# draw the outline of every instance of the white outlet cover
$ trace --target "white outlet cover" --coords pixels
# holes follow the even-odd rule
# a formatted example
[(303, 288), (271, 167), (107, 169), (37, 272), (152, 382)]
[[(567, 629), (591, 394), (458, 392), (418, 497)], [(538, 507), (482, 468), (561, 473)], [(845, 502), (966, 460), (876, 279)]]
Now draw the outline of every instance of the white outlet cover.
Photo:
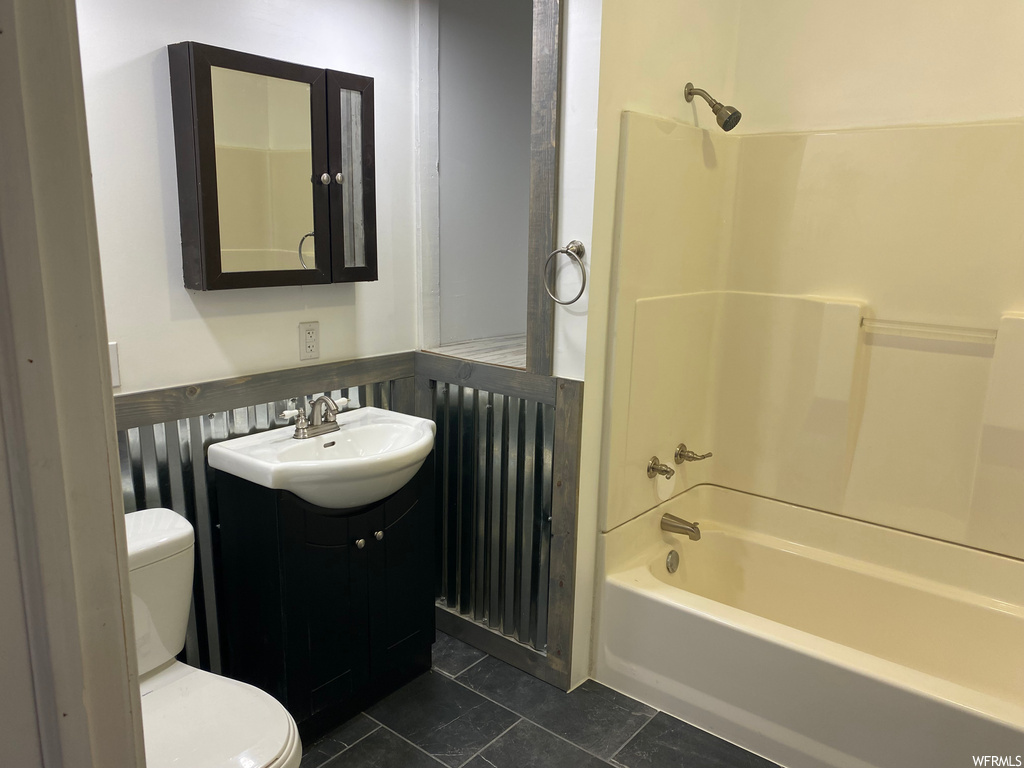
[(299, 333), (299, 360), (310, 360), (319, 358), (319, 321), (300, 322), (298, 327)]

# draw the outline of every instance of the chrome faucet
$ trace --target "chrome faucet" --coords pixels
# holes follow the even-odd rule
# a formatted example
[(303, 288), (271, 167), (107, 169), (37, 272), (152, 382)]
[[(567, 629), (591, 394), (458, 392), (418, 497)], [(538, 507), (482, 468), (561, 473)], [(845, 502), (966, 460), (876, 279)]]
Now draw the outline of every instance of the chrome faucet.
[(676, 471), (667, 465), (660, 462), (657, 456), (653, 456), (650, 460), (647, 466), (647, 476), (653, 479), (660, 474), (670, 480), (674, 475)]
[(284, 418), (296, 417), (294, 439), (306, 439), (336, 431), (341, 427), (336, 420), (338, 413), (348, 402), (348, 398), (341, 398), (337, 403), (327, 395), (321, 395), (312, 402), (310, 416), (308, 420), (303, 409), (285, 411), (280, 415)]
[[(336, 418), (340, 409), (339, 406), (333, 399), (326, 395), (321, 395), (314, 400), (311, 405), (311, 416), (310, 427), (316, 427), (323, 426), (329, 423), (336, 424)], [(348, 401), (346, 399), (342, 406)]]
[(681, 518), (675, 516), (669, 513), (664, 513), (661, 519), (660, 530), (678, 534), (684, 534), (694, 541), (699, 541), (701, 537), (698, 521), (691, 523)]

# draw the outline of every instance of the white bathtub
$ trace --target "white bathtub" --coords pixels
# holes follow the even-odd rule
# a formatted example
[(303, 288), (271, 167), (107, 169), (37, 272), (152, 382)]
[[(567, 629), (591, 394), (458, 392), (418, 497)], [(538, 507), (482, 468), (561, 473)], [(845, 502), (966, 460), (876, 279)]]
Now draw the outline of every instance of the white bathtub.
[[(974, 756), (998, 756), (1004, 765), (1024, 765), (1024, 562), (715, 487), (699, 486), (602, 536), (606, 576), (599, 611), (595, 675), (598, 680), (790, 768), (865, 766), (941, 768), (979, 765)], [(663, 512), (701, 522), (702, 539), (697, 542), (659, 530)], [(672, 548), (680, 554), (679, 571), (669, 575), (664, 561)]]

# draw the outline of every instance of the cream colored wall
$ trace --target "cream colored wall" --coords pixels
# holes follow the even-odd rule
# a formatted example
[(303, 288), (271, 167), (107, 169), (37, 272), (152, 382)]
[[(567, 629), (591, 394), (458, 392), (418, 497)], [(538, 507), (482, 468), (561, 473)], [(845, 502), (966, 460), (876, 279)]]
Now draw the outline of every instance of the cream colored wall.
[[(872, 317), (885, 320), (998, 330), (1003, 316), (1024, 308), (1024, 122), (741, 137), (727, 284), (731, 290), (847, 296), (864, 300)], [(999, 523), (996, 507), (971, 504), (981, 441), (982, 413), (990, 385), (1002, 386), (992, 373), (996, 346), (960, 341), (870, 335), (865, 336), (867, 364), (863, 409), (842, 514), (1018, 556), (1024, 556), (1024, 529)], [(1004, 444), (1000, 463), (1014, 466), (1014, 443)], [(995, 526), (1002, 536), (984, 533)], [(1013, 352), (1003, 344), (1002, 359)]]
[[(605, 3), (603, 37), (585, 430), (601, 428), (603, 450), (585, 441), (585, 476), (590, 469), (603, 530), (633, 515), (626, 449), (637, 299), (710, 290), (830, 297), (864, 303), (864, 314), (880, 319), (1000, 330), (998, 345), (863, 333), (858, 354), (863, 358), (851, 416), (854, 443), (837, 512), (982, 548), (1024, 556), (1024, 528), (1011, 511), (1022, 484), (1020, 427), (1003, 403), (1014, 379), (1013, 315), (1024, 309), (1024, 184), (1023, 63), (1024, 11), (1017, 3), (997, 2), (982, 15), (951, 2), (906, 5), (788, 2), (663, 8), (661, 3)], [(704, 104), (684, 105), (680, 89), (688, 79), (745, 113), (733, 134), (720, 133)], [(619, 115), (628, 108), (672, 119), (625, 119), (619, 131)], [(673, 328), (665, 328), (665, 346), (672, 350)]]
[[(734, 137), (629, 112), (623, 121), (612, 285), (614, 328), (609, 382), (615, 406), (605, 424), (608, 441), (603, 529), (610, 529), (694, 483), (710, 482), (992, 551), (1024, 558), (1024, 527), (1013, 510), (1024, 506), (1023, 438), (1008, 393), (1020, 380), (1014, 313), (1024, 310), (1024, 226), (1014, 212), (1024, 208), (1024, 124), (1008, 123)], [(968, 332), (903, 329), (898, 335), (863, 332), (847, 356), (837, 356), (839, 341), (807, 321), (772, 326), (774, 314), (759, 315), (747, 298), (736, 312), (694, 299), (639, 316), (650, 297), (696, 296), (705, 291), (778, 296), (825, 296), (863, 307), (854, 315), (906, 324), (982, 329), (990, 335), (978, 339)], [(707, 464), (683, 467), (671, 482), (647, 480), (643, 467), (652, 454), (666, 461), (679, 440), (696, 450), (718, 452)], [(846, 395), (821, 397), (813, 378), (841, 370)]]
[[(711, 94), (738, 107), (745, 114), (735, 132), (741, 133), (844, 129), (854, 127), (976, 122), (1020, 118), (1024, 113), (1024, 8), (1018, 0), (990, 0), (980, 5), (951, 0), (866, 0), (854, 3), (837, 0), (784, 0), (768, 3), (757, 0), (740, 0), (735, 67), (735, 88)], [(700, 122), (707, 126), (709, 113), (703, 111)], [(670, 38), (650, 41), (668, 43)]]
[[(583, 413), (579, 501), (581, 551), (596, 562), (594, 538), (603, 525), (609, 504), (607, 472), (613, 471), (609, 422), (625, 408), (621, 388), (616, 389), (613, 378), (617, 365), (612, 342), (615, 332), (612, 303), (613, 236), (615, 232), (620, 122), (624, 110), (640, 110), (682, 120), (693, 114), (681, 97), (689, 71), (709, 89), (731, 87), (738, 22), (739, 1), (714, 0), (602, 0), (600, 11), (600, 85), (597, 102), (596, 168), (594, 172), (592, 241), (589, 245), (589, 273), (585, 368), (586, 391)], [(590, 583), (582, 584), (589, 569), (578, 570), (578, 590), (583, 594), (594, 594), (593, 580), (604, 576), (598, 566)], [(577, 620), (575, 637), (586, 641), (585, 623)], [(575, 643), (574, 662), (583, 658), (579, 643)], [(664, 263), (672, 258), (667, 251), (654, 257)], [(584, 616), (577, 601), (577, 618)], [(569, 0), (569, 14), (577, 0)]]
[(878, 318), (994, 328), (1002, 312), (1024, 308), (1024, 257), (1024, 218), (1020, 214), (1024, 193), (1024, 123), (1014, 123), (885, 129), (742, 137), (728, 280), (731, 289), (783, 293), (852, 294), (868, 299)]
[[(627, 440), (630, 410), (635, 399), (658, 398), (656, 389), (632, 392), (635, 313), (638, 299), (715, 290), (723, 287), (729, 230), (721, 224), (730, 219), (737, 146), (735, 140), (671, 121), (625, 112), (621, 123), (620, 192), (616, 214), (611, 273), (613, 330), (610, 334), (608, 378), (610, 410), (604, 423), (607, 446), (607, 465), (602, 477), (606, 484), (604, 530), (643, 510), (637, 508), (636, 457), (628, 457)], [(645, 339), (671, 359), (680, 354), (678, 325), (650, 328), (656, 338)], [(668, 359), (641, 375), (645, 385), (655, 376), (672, 377)], [(675, 443), (658, 451), (663, 460), (672, 458), (664, 452)]]

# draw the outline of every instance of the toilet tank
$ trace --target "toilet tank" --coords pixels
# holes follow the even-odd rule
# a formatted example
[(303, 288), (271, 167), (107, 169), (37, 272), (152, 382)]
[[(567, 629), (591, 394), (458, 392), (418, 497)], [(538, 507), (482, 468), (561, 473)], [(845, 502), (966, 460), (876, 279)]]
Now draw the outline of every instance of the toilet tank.
[(156, 508), (130, 513), (125, 515), (129, 563), (129, 577), (133, 609), (139, 674), (143, 675), (175, 657), (184, 646), (190, 605), (194, 565), (193, 547), (194, 537), (192, 526), (184, 517), (169, 509)]

